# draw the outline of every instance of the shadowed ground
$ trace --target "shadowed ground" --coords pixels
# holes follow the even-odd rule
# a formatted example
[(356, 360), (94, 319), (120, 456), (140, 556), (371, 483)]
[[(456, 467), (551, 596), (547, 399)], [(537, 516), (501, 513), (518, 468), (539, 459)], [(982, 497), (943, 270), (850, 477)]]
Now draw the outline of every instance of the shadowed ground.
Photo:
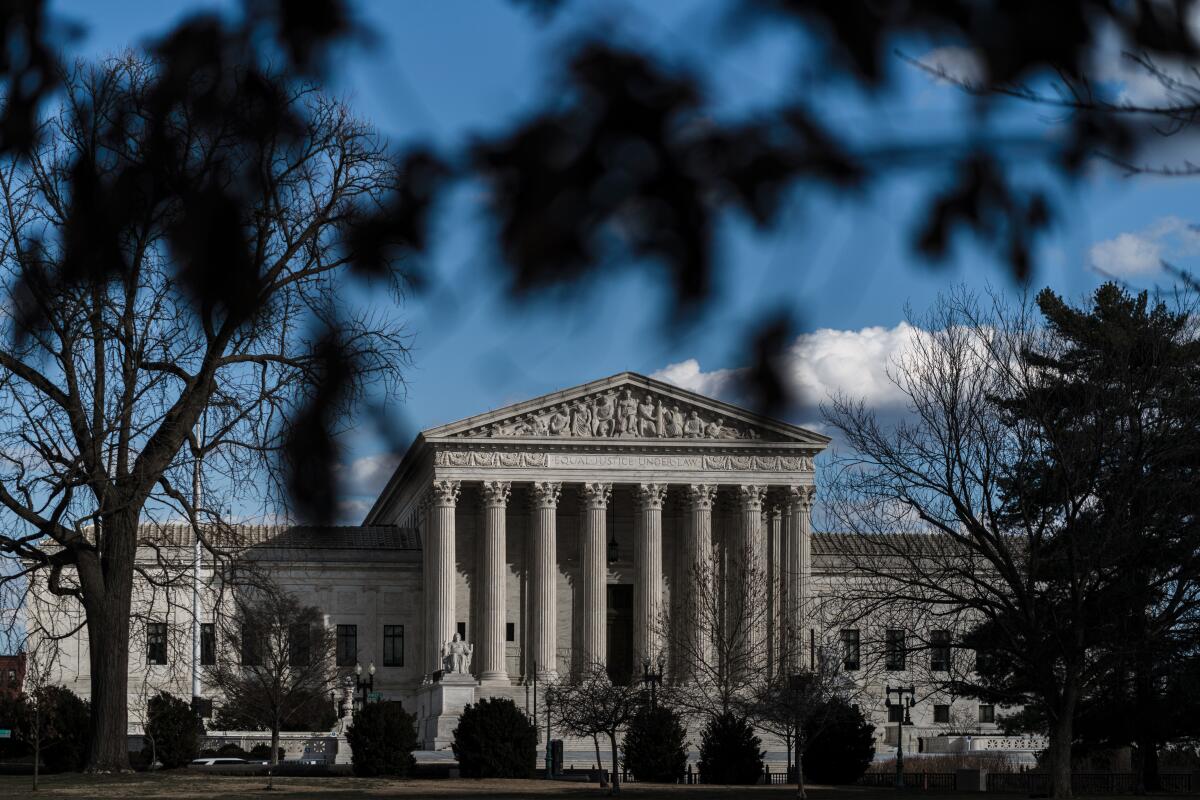
[[(275, 781), (276, 791), (266, 792), (261, 778), (192, 775), (182, 772), (105, 777), (82, 776), (77, 774), (44, 776), (37, 796), (30, 793), (30, 776), (0, 776), (0, 799), (33, 796), (52, 798), (212, 798), (223, 800), (310, 798), (317, 800), (394, 797), (420, 800), (424, 798), (479, 797), (519, 798), (530, 797), (604, 797), (607, 793), (592, 784), (505, 780), (400, 780), (351, 778), (280, 778)], [(656, 786), (632, 784), (622, 787), (622, 795), (641, 800), (668, 798), (683, 800), (729, 799), (749, 795), (762, 799), (795, 797), (795, 786), (750, 787)], [(812, 800), (881, 800), (897, 798), (895, 790), (859, 787), (815, 787), (808, 790)], [(906, 797), (915, 798), (927, 795), (943, 800), (969, 795), (934, 791), (901, 793)], [(1025, 795), (995, 794), (996, 800), (1021, 798)], [(969, 796), (978, 800), (979, 793)]]

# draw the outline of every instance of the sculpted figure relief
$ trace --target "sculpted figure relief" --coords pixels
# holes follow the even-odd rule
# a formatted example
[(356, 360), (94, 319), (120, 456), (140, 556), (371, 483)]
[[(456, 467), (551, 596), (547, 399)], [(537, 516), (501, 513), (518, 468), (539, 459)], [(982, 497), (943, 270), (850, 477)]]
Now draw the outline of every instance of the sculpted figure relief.
[(596, 398), (595, 412), (592, 432), (595, 437), (609, 437), (615, 434), (615, 425), (616, 407), (614, 401), (614, 393), (608, 392)]
[(569, 435), (570, 419), (562, 406), (556, 406), (552, 410), (548, 420), (548, 430), (550, 435)]
[(638, 423), (637, 430), (639, 436), (646, 437), (657, 437), (659, 433), (658, 419), (653, 398), (647, 394), (643, 403), (638, 405)]
[(473, 655), (473, 645), (466, 643), (459, 634), (455, 633), (451, 641), (443, 644), (441, 652), (443, 669), (446, 673), (459, 674), (469, 674), (471, 659)]
[(592, 410), (586, 403), (578, 403), (573, 407), (572, 414), (571, 431), (574, 436), (581, 437), (588, 437), (592, 435)]
[(617, 403), (617, 436), (632, 436), (637, 434), (637, 425), (638, 403), (633, 397), (630, 390), (626, 389)]
[(460, 436), (518, 436), (600, 438), (680, 438), (738, 440), (757, 440), (762, 438), (762, 433), (749, 425), (727, 424), (724, 419), (712, 412), (687, 406), (666, 405), (663, 397), (649, 393), (640, 398), (634, 396), (630, 388), (612, 390), (534, 411), (464, 432)]
[(672, 438), (682, 438), (684, 435), (684, 418), (677, 405), (673, 406), (670, 411), (665, 413), (665, 422), (666, 436)]

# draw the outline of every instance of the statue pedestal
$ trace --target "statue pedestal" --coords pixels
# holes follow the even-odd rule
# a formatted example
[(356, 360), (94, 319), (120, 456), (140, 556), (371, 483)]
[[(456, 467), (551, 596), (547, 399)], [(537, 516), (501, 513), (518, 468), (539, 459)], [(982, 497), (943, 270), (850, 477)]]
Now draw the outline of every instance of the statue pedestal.
[(453, 731), (464, 707), (475, 702), (476, 689), (480, 684), (471, 674), (444, 673), (433, 682), (422, 686), (418, 692), (418, 734), (419, 746), (427, 750), (449, 749), (453, 740)]

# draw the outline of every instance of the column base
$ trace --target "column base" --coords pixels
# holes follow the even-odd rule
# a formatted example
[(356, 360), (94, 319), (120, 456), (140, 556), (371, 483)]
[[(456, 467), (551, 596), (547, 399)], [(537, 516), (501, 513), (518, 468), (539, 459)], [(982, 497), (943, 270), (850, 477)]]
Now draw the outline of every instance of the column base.
[(507, 686), (511, 685), (511, 681), (506, 671), (485, 671), (480, 674), (479, 679), (482, 685), (502, 685)]

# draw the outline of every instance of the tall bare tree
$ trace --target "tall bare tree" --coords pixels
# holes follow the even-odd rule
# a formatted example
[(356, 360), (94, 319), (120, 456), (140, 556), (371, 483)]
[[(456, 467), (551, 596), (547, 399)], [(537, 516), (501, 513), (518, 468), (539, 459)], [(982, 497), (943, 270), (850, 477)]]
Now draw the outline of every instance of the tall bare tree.
[(314, 697), (324, 697), (337, 687), (338, 675), (334, 663), (335, 635), (318, 608), (302, 605), (294, 596), (266, 583), (234, 592), (230, 611), (219, 615), (216, 630), (218, 638), (218, 656), (214, 665), (205, 668), (205, 681), (225, 706), (235, 709), (239, 717), (251, 719), (271, 732), (271, 766), (278, 766), (279, 732), (294, 716), (308, 712)]
[[(1143, 339), (1118, 323), (1092, 341), (1117, 345), (1104, 378), (1094, 383), (1063, 381), (1063, 364), (1099, 364), (1095, 357), (1081, 362), (1074, 339), (1086, 329), (1078, 320), (1060, 328), (1042, 324), (1031, 302), (1013, 306), (961, 292), (942, 297), (927, 317), (915, 321), (921, 332), (891, 374), (907, 401), (909, 416), (891, 427), (854, 398), (835, 398), (825, 414), (851, 447), (835, 466), (829, 504), (836, 518), (859, 538), (846, 557), (860, 578), (846, 600), (860, 619), (892, 619), (898, 627), (927, 632), (920, 640), (931, 643), (933, 630), (949, 631), (953, 640), (942, 644), (973, 652), (972, 670), (944, 670), (946, 689), (1009, 705), (1034, 705), (1048, 727), (1055, 797), (1069, 796), (1074, 722), (1084, 699), (1098, 687), (1122, 649), (1124, 616), (1141, 608), (1127, 586), (1129, 571), (1148, 556), (1141, 539), (1168, 530), (1175, 542), (1192, 515), (1163, 524), (1143, 501), (1162, 492), (1144, 477), (1157, 471), (1161, 480), (1178, 481), (1180, 447), (1171, 447), (1165, 460), (1131, 442), (1151, 443), (1130, 432), (1181, 423), (1175, 406), (1191, 408), (1189, 390), (1174, 382), (1170, 402), (1148, 402), (1153, 395), (1142, 378), (1170, 364), (1164, 338), (1153, 347), (1129, 346)], [(1181, 556), (1167, 546), (1158, 549), (1164, 580), (1153, 588), (1174, 620), (1193, 603), (1194, 544)], [(1121, 316), (1116, 302), (1097, 315), (1112, 324)], [(1131, 424), (1125, 408), (1130, 397), (1140, 406)], [(1191, 334), (1176, 328), (1169, 334), (1182, 344)], [(1101, 306), (1114, 287), (1096, 293)], [(1045, 314), (1055, 303), (1038, 299)]]
[[(0, 550), (21, 565), (6, 572), (4, 581), (26, 580), (40, 572), (50, 593), (81, 607), (90, 645), (93, 724), (90, 769), (127, 770), (125, 745), (129, 626), (135, 573), (157, 586), (180, 578), (177, 567), (137, 563), (138, 546), (154, 546), (152, 538), (139, 538), (139, 524), (156, 516), (187, 519), (214, 558), (226, 558), (238, 549), (221, 514), (220, 493), (245, 495), (259, 485), (267, 508), (282, 495), (279, 465), (285, 443), (344, 423), (343, 414), (372, 386), (389, 393), (399, 386), (407, 338), (397, 320), (351, 312), (339, 294), (342, 277), (360, 255), (347, 237), (361, 217), (397, 184), (384, 142), (340, 104), (310, 86), (284, 82), (264, 85), (253, 72), (197, 70), (194, 91), (171, 95), (162, 86), (175, 78), (150, 58), (126, 55), (95, 66), (80, 64), (62, 74), (63, 103), (43, 124), (29, 157), (0, 162), (0, 290), (17, 301), (2, 308), (5, 342), (0, 348), (0, 506), (5, 521)], [(105, 270), (83, 270), (80, 248), (102, 239), (112, 247), (86, 255), (107, 265)], [(253, 123), (264, 112), (289, 119), (289, 135)], [(202, 462), (207, 496), (194, 500), (192, 486), (196, 462)], [(310, 452), (301, 469), (335, 458), (330, 452)], [(116, 226), (89, 238), (86, 219), (94, 226)], [(205, 192), (239, 202), (200, 202)], [(212, 116), (217, 99), (229, 115)]]

